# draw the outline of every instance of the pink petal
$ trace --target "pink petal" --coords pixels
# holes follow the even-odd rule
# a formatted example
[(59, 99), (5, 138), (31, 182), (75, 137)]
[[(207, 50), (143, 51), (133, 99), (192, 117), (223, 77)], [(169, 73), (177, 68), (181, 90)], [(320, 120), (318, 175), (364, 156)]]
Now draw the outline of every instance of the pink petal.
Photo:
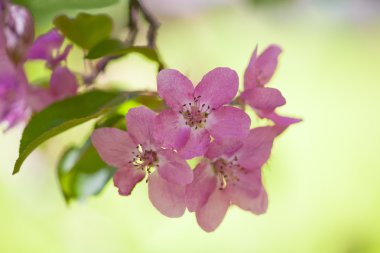
[[(23, 121), (26, 121), (29, 117), (31, 112), (29, 108), (28, 101), (28, 86), (25, 74), (22, 67), (17, 68), (10, 63), (1, 66), (5, 68), (0, 68), (0, 123), (5, 121), (8, 129)], [(0, 51), (0, 64), (4, 63), (1, 58), (6, 58), (5, 51), (3, 56)]]
[(28, 104), (32, 110), (34, 112), (38, 112), (42, 110), (48, 106), (55, 101), (56, 97), (51, 94), (50, 90), (44, 88), (38, 87), (30, 87), (28, 95)]
[(277, 135), (279, 135), (289, 127), (290, 125), (298, 123), (302, 121), (302, 119), (297, 118), (287, 117), (279, 115), (275, 112), (270, 113), (266, 113), (259, 111), (257, 111), (258, 115), (262, 118), (264, 118), (272, 120), (275, 124), (275, 128), (277, 132)]
[(195, 157), (204, 155), (211, 141), (209, 132), (205, 129), (191, 129), (190, 135), (185, 145), (178, 150), (179, 154), (185, 159), (191, 159)]
[(114, 184), (118, 189), (119, 194), (122, 195), (126, 196), (130, 195), (136, 184), (141, 181), (145, 178), (145, 171), (139, 170), (132, 167), (133, 168), (127, 167), (120, 169), (114, 174), (113, 178)]
[(206, 124), (206, 128), (210, 131), (211, 135), (217, 140), (221, 140), (224, 138), (235, 138), (239, 140), (244, 138), (248, 135), (251, 122), (249, 116), (242, 110), (238, 108), (230, 106), (225, 106), (218, 109), (211, 113), (208, 119)]
[(266, 192), (262, 184), (259, 193), (254, 197), (249, 196), (247, 193), (237, 188), (232, 189), (232, 188), (228, 189), (227, 193), (232, 203), (236, 205), (245, 210), (250, 211), (257, 215), (265, 213), (267, 209), (268, 205), (268, 197)]
[(176, 111), (181, 110), (183, 105), (189, 102), (193, 101), (193, 97), (194, 89), (192, 82), (185, 76), (177, 70), (169, 69), (164, 69), (159, 72), (157, 79), (157, 90), (160, 97), (164, 99), (166, 103)]
[(190, 128), (184, 122), (182, 117), (179, 113), (175, 113), (174, 111), (169, 109), (162, 112), (156, 117), (154, 125), (154, 136), (157, 141), (167, 148), (178, 149), (184, 146), (188, 140), (190, 135)]
[(157, 151), (159, 163), (158, 171), (161, 177), (169, 182), (181, 185), (186, 185), (192, 182), (193, 178), (193, 172), (189, 166), (184, 159), (180, 157), (178, 153), (168, 149), (164, 150), (165, 149), (161, 149)]
[(199, 104), (204, 104), (208, 105), (212, 108), (216, 109), (223, 105), (230, 103), (236, 95), (238, 90), (239, 82), (237, 73), (233, 69), (219, 67), (212, 70), (205, 75), (200, 82), (195, 88), (194, 97), (199, 98)]
[(196, 167), (194, 171), (194, 178), (193, 182), (186, 187), (186, 204), (189, 211), (192, 212), (198, 211), (207, 201), (212, 192), (216, 189), (216, 185), (217, 181), (214, 173), (208, 162), (201, 161)]
[(254, 89), (249, 89), (244, 91), (241, 95), (241, 98), (254, 109), (258, 109), (264, 112), (270, 112), (274, 111), (277, 107), (284, 105), (286, 102), (285, 98), (284, 98), (279, 90), (272, 88), (252, 88)]
[(235, 196), (241, 194), (246, 195), (251, 198), (254, 198), (258, 196), (260, 192), (262, 187), (261, 178), (261, 170), (259, 169), (255, 169), (251, 170), (238, 170), (234, 171), (234, 176), (238, 178), (238, 180), (232, 183), (228, 184), (227, 185), (226, 191), (230, 193)]
[(179, 217), (183, 215), (185, 211), (186, 207), (185, 200), (185, 186), (171, 183), (160, 176), (159, 173), (154, 172), (149, 176), (148, 181), (148, 187), (149, 197), (153, 205), (164, 215), (168, 217)]
[(136, 144), (130, 137), (127, 132), (114, 128), (99, 128), (94, 131), (91, 137), (93, 145), (94, 145), (102, 159), (108, 164), (119, 169), (129, 167), (134, 155), (132, 153), (136, 148)]
[(242, 140), (238, 140), (233, 138), (224, 138), (226, 139), (215, 141), (214, 141), (210, 144), (206, 153), (204, 156), (209, 159), (212, 160), (218, 157), (225, 155), (228, 157), (232, 156), (237, 150), (241, 148), (243, 144)]
[(55, 57), (50, 59), (47, 63), (48, 67), (52, 69), (56, 68), (62, 61), (66, 61), (67, 58), (69, 53), (70, 53), (73, 46), (71, 45), (67, 45), (62, 53), (60, 53)]
[(146, 144), (151, 143), (153, 133), (154, 121), (156, 116), (155, 112), (143, 106), (130, 109), (126, 115), (127, 127), (128, 132), (135, 142), (143, 145)]
[(244, 78), (244, 88), (245, 90), (249, 89), (254, 88), (257, 86), (256, 76), (255, 71), (256, 73), (256, 69), (255, 65), (257, 60), (257, 55), (258, 47), (256, 46), (253, 52), (246, 70), (245, 69)]
[(211, 232), (215, 230), (220, 224), (224, 218), (225, 215), (229, 206), (229, 200), (222, 190), (215, 189), (208, 199), (205, 205), (196, 212), (197, 221), (200, 227), (207, 232)]
[(259, 113), (259, 116), (272, 120), (277, 126), (288, 126), (292, 124), (298, 123), (302, 121), (302, 119), (297, 118), (287, 117), (279, 115), (276, 113), (267, 113), (269, 114), (263, 113)]
[(71, 96), (75, 95), (77, 92), (78, 87), (78, 83), (76, 78), (75, 76), (68, 68), (64, 67), (58, 67), (56, 68), (55, 68), (52, 74), (50, 81), (50, 89), (53, 95), (56, 99), (62, 99)]
[(281, 48), (275, 45), (272, 45), (267, 48), (264, 51), (259, 57), (256, 56), (257, 52), (257, 47), (254, 53), (246, 70), (244, 76), (244, 85), (245, 89), (248, 89), (256, 87), (262, 87), (269, 82), (273, 75), (275, 71), (278, 64), (278, 57), (282, 50)]
[(263, 164), (267, 161), (270, 155), (272, 146), (274, 139), (277, 135), (277, 130), (273, 127), (259, 127), (251, 130), (248, 136), (244, 142), (243, 148), (239, 149), (236, 154), (238, 158), (238, 163), (246, 169), (257, 169), (261, 168)]
[(53, 29), (48, 32), (38, 37), (35, 41), (35, 42), (30, 49), (28, 54), (28, 58), (31, 59), (40, 59), (44, 60), (49, 61), (52, 59), (53, 53), (54, 50), (58, 50), (61, 46), (64, 40), (64, 37), (60, 34), (59, 33), (57, 29)]

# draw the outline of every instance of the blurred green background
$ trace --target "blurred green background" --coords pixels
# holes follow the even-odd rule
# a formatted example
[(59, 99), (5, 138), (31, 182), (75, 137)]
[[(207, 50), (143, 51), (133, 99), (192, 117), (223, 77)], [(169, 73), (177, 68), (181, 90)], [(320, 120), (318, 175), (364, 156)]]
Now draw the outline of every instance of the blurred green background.
[[(291, 127), (275, 143), (271, 158), (264, 170), (265, 184), (269, 194), (269, 208), (266, 214), (257, 216), (234, 207), (229, 210), (223, 224), (213, 233), (207, 234), (198, 227), (193, 214), (186, 213), (181, 219), (170, 219), (163, 216), (149, 203), (146, 184), (138, 184), (131, 197), (120, 197), (111, 182), (98, 197), (93, 197), (85, 202), (66, 206), (60, 193), (54, 169), (64, 147), (83, 142), (87, 136), (91, 122), (76, 128), (47, 142), (27, 160), (20, 174), (11, 177), (13, 164), (16, 158), (22, 126), (0, 135), (0, 253), (79, 253), (83, 252), (102, 253), (188, 252), (305, 253), (351, 253), (380, 252), (380, 62), (380, 5), (378, 1), (252, 1), (171, 1), (166, 0), (161, 5), (157, 0), (146, 4), (162, 23), (159, 33), (158, 46), (167, 65), (185, 72), (196, 84), (204, 73), (217, 66), (227, 66), (237, 70), (241, 77), (256, 43), (261, 50), (271, 43), (280, 44), (284, 49), (278, 70), (270, 85), (281, 90), (289, 102), (280, 112), (305, 119), (302, 123)], [(153, 64), (136, 55), (132, 55), (112, 64), (100, 81), (100, 86), (112, 83), (124, 89), (154, 89), (156, 72)], [(95, 12), (109, 12), (116, 20), (116, 25), (121, 27), (125, 19), (123, 15), (125, 2)], [(50, 23), (49, 18), (53, 15), (50, 11), (46, 17), (39, 13), (37, 19), (40, 33), (46, 31)]]

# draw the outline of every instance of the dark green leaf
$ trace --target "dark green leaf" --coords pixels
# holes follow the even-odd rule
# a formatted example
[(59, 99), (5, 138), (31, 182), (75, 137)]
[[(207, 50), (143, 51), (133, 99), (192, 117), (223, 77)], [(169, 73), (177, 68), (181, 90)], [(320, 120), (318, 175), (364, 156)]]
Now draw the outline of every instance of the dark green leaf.
[(86, 57), (86, 58), (91, 59), (95, 59), (100, 58), (106, 56), (121, 56), (126, 55), (132, 53), (137, 53), (143, 55), (149, 59), (153, 61), (159, 62), (159, 58), (156, 50), (148, 47), (140, 46), (130, 46), (126, 45), (121, 41), (117, 39), (108, 39), (101, 42), (91, 49)]
[(93, 146), (89, 139), (82, 148), (73, 147), (69, 148), (64, 154), (61, 159), (58, 166), (58, 177), (62, 192), (67, 202), (73, 199), (83, 200), (90, 196), (99, 194), (106, 184), (116, 171), (116, 169), (104, 163)]
[(68, 129), (76, 126), (113, 110), (117, 106), (121, 104), (133, 95), (107, 92), (94, 90), (90, 92), (72, 97), (55, 103), (46, 108), (40, 112), (34, 115), (24, 130), (21, 141), (19, 151), (19, 156), (15, 164), (13, 174), (18, 172), (23, 162), (27, 157), (35, 148), (48, 139)]
[(73, 19), (63, 15), (56, 17), (54, 21), (54, 25), (70, 40), (75, 43), (79, 46), (85, 49), (90, 49), (102, 41), (109, 38), (111, 34), (113, 25), (112, 20), (109, 16), (103, 14), (93, 15), (84, 13), (80, 13)]

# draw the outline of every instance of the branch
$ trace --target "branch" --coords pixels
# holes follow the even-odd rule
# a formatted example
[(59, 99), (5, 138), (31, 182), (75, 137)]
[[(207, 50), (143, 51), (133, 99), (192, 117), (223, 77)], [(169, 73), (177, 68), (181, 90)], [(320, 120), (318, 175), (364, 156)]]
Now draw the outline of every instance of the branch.
[[(151, 14), (140, 1), (136, 0), (130, 0), (128, 6), (128, 12), (129, 14), (127, 26), (129, 30), (128, 35), (124, 42), (128, 46), (132, 46), (135, 42), (138, 31), (138, 25), (139, 11), (141, 11), (143, 18), (149, 23), (149, 28), (147, 34), (147, 40), (148, 46), (156, 51), (158, 59), (159, 66), (159, 70), (166, 68), (158, 52), (156, 45), (157, 33), (158, 35), (159, 22)], [(82, 77), (86, 85), (91, 85), (102, 72), (104, 72), (109, 63), (115, 59), (119, 59), (122, 55), (118, 56), (111, 56), (105, 57), (98, 62), (95, 67), (91, 75)]]

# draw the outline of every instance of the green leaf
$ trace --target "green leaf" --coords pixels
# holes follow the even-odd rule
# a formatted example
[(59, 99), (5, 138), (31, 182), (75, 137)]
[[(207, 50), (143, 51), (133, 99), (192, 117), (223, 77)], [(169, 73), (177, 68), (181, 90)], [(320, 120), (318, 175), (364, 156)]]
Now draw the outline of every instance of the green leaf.
[(17, 4), (21, 4), (26, 6), (34, 12), (41, 13), (48, 11), (62, 11), (62, 9), (86, 9), (101, 8), (115, 4), (120, 0), (13, 0), (13, 2)]
[(126, 123), (125, 114), (123, 115), (119, 113), (121, 112), (116, 111), (115, 112), (108, 114), (105, 115), (96, 122), (95, 127), (96, 128), (109, 127), (111, 126), (119, 129), (126, 130)]
[(54, 25), (70, 40), (79, 46), (85, 49), (90, 49), (102, 41), (109, 38), (111, 34), (113, 25), (112, 19), (109, 16), (102, 14), (93, 15), (84, 13), (80, 13), (74, 18), (70, 18), (65, 15), (58, 16), (54, 20)]
[(114, 174), (116, 169), (103, 162), (89, 139), (82, 148), (72, 147), (67, 150), (62, 157), (58, 166), (58, 177), (62, 192), (65, 198), (66, 202), (68, 202), (73, 199), (83, 200), (90, 196), (99, 194), (104, 187)]
[(132, 53), (137, 53), (143, 55), (149, 59), (156, 62), (160, 63), (159, 57), (155, 49), (143, 46), (130, 46), (126, 45), (121, 41), (117, 39), (108, 39), (101, 42), (92, 48), (89, 52), (86, 57), (88, 59), (97, 59), (106, 56), (121, 56), (126, 55)]
[(17, 173), (24, 161), (31, 152), (42, 143), (52, 137), (68, 129), (76, 126), (96, 117), (114, 110), (117, 106), (121, 104), (126, 100), (133, 96), (132, 94), (122, 94), (118, 93), (93, 90), (93, 91), (72, 97), (66, 99), (53, 104), (33, 116), (24, 130), (21, 141), (19, 151), (19, 156), (15, 164), (13, 174)]

